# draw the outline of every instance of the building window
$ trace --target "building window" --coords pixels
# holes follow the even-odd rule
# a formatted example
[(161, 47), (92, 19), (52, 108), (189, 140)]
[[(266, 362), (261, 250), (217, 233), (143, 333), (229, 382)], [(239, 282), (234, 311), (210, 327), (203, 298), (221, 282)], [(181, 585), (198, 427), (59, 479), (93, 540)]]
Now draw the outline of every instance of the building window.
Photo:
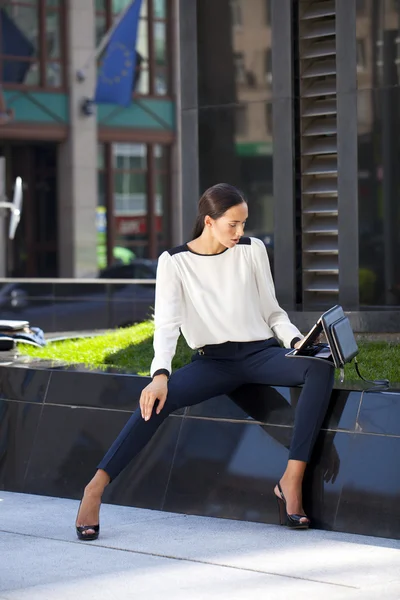
[[(134, 86), (135, 93), (141, 95), (148, 95), (165, 96), (170, 94), (170, 50), (171, 46), (169, 30), (170, 16), (169, 12), (171, 4), (165, 0), (142, 0), (142, 3), (136, 50), (137, 56), (136, 74)], [(129, 6), (132, 0), (96, 0), (96, 41), (98, 45), (103, 37), (123, 11)]]
[(243, 24), (242, 19), (242, 15), (241, 0), (231, 0), (230, 3), (231, 8), (232, 24), (235, 27), (242, 27)]
[(61, 88), (65, 86), (65, 68), (64, 43), (65, 37), (64, 24), (66, 20), (65, 15), (65, 0), (9, 0), (1, 4), (0, 11), (0, 79), (6, 87), (15, 87), (24, 86), (46, 88)]
[(272, 0), (265, 0), (265, 21), (267, 26), (271, 26), (271, 22), (272, 14), (271, 16), (272, 4)]
[(247, 105), (241, 105), (236, 107), (235, 113), (236, 129), (236, 136), (246, 136), (248, 132), (248, 120)]
[(264, 65), (265, 81), (269, 86), (272, 82), (272, 55), (271, 48), (267, 48), (265, 51), (264, 56)]
[(243, 84), (246, 82), (246, 78), (245, 59), (244, 54), (240, 52), (236, 52), (235, 54), (234, 52), (234, 60), (235, 76), (237, 83), (239, 83)]
[(98, 247), (99, 269), (119, 261), (128, 262), (137, 258), (157, 258), (162, 251), (170, 246), (169, 201), (169, 147), (157, 144), (125, 143), (99, 144), (98, 174), (99, 192), (97, 216), (98, 230)]
[(357, 70), (360, 71), (365, 71), (367, 65), (366, 64), (366, 55), (365, 40), (361, 38), (357, 39)]
[(272, 110), (273, 106), (271, 102), (267, 103), (266, 102), (265, 108), (266, 128), (266, 132), (268, 136), (271, 136), (273, 132), (273, 115)]

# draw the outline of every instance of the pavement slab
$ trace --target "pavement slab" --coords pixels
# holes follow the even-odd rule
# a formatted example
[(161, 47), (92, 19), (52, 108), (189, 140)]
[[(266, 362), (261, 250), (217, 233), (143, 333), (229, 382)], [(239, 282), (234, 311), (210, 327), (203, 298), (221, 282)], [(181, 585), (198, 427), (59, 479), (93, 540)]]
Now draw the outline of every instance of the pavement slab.
[(79, 503), (73, 500), (4, 492), (0, 492), (0, 600), (67, 600), (80, 597), (88, 600), (129, 599), (197, 600), (203, 599), (256, 600), (268, 597), (276, 599), (368, 600), (383, 597), (387, 600), (398, 600), (400, 596), (400, 541), (314, 530), (294, 531), (272, 525), (184, 515), (104, 504), (101, 513), (101, 534), (96, 542), (80, 542), (75, 535), (74, 522)]

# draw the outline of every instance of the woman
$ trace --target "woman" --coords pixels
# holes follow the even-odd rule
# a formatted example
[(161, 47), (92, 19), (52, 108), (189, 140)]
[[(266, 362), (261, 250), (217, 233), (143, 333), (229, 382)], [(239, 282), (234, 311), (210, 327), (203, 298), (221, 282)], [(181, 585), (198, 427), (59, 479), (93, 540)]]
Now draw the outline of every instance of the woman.
[[(293, 528), (309, 528), (310, 520), (305, 516), (302, 505), (302, 483), (305, 469), (329, 403), (334, 377), (332, 365), (309, 359), (291, 360), (285, 359), (286, 349), (296, 347), (303, 337), (277, 302), (265, 245), (259, 239), (243, 237), (248, 208), (243, 195), (235, 188), (227, 184), (218, 184), (206, 191), (201, 199), (192, 241), (162, 254), (159, 259), (156, 283), (154, 357), (151, 367), (152, 382), (141, 392), (140, 404), (98, 466), (95, 476), (86, 487), (76, 522), (78, 537), (83, 540), (97, 539), (99, 532), (99, 513), (102, 494), (107, 484), (119, 474), (146, 444), (170, 413), (222, 394), (228, 394), (246, 382), (282, 386), (304, 385), (297, 405), (293, 435), (287, 468), (274, 489), (280, 509), (281, 523)], [(190, 347), (197, 350), (191, 363), (171, 374), (171, 364), (180, 330)]]

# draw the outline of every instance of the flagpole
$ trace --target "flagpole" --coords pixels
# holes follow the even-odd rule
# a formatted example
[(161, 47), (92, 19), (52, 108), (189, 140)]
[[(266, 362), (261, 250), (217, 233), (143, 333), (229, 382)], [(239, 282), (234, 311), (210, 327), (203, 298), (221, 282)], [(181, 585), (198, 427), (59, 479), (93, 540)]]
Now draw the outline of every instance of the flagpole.
[(83, 67), (76, 72), (76, 77), (79, 82), (83, 82), (86, 78), (86, 73), (92, 61), (97, 59), (104, 49), (108, 43), (115, 30), (118, 26), (128, 11), (133, 5), (137, 0), (132, 0), (127, 6), (119, 15), (112, 27), (108, 30), (101, 40), (99, 45), (96, 49), (94, 53), (89, 57)]

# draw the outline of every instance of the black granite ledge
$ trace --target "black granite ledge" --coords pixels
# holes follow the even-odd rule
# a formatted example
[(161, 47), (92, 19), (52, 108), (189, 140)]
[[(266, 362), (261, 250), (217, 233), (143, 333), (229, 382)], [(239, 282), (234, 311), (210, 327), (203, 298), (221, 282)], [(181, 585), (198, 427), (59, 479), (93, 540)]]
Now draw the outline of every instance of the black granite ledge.
[[(20, 355), (15, 352), (4, 352), (0, 354), (0, 369), (4, 366), (9, 367), (34, 369), (39, 370), (72, 372), (105, 375), (109, 374), (113, 375), (132, 376), (142, 378), (150, 382), (150, 377), (138, 375), (136, 371), (128, 369), (124, 369), (110, 366), (96, 367), (83, 364), (72, 364), (59, 361), (50, 360)], [(356, 381), (346, 381), (342, 382), (335, 380), (334, 386), (334, 390), (375, 392), (378, 388), (360, 379)], [(400, 382), (391, 382), (388, 388), (382, 386), (382, 389), (396, 393), (400, 393)]]
[[(139, 456), (106, 490), (104, 501), (169, 511), (273, 523), (277, 523), (276, 506), (272, 491), (286, 464), (300, 389), (246, 384), (229, 396), (221, 396), (171, 415)], [(0, 489), (73, 498), (79, 498), (96, 465), (137, 406), (141, 391), (150, 378), (124, 373), (87, 371), (76, 367), (66, 369), (25, 362), (0, 365)], [(305, 507), (311, 516), (315, 527), (395, 538), (400, 538), (400, 393), (397, 389), (383, 390), (335, 388), (304, 483)]]

